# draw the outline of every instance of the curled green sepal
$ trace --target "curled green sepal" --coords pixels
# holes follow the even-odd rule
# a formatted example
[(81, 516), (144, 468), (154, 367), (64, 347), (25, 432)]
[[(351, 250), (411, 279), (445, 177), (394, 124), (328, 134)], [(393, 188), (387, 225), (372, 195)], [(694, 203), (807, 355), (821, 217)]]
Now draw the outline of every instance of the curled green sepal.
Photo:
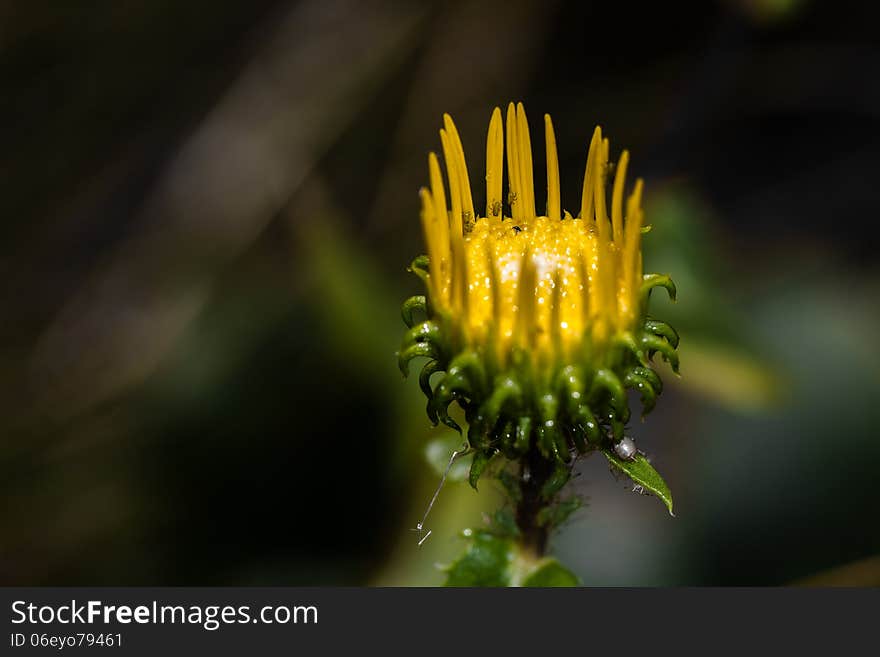
[(404, 377), (408, 377), (409, 373), (409, 364), (412, 359), (419, 357), (426, 357), (432, 359), (438, 358), (439, 354), (435, 346), (429, 343), (415, 343), (401, 350), (398, 354), (398, 366)]
[(524, 415), (517, 421), (514, 449), (518, 454), (525, 454), (528, 450), (531, 444), (532, 422), (531, 417)]
[(665, 339), (656, 335), (650, 334), (643, 334), (640, 342), (649, 355), (649, 359), (655, 353), (659, 352), (664, 359), (669, 363), (674, 373), (679, 374), (679, 359), (674, 347)]
[(629, 333), (624, 333), (617, 336), (616, 335), (615, 342), (617, 346), (631, 353), (642, 366), (648, 366), (649, 362), (644, 350), (640, 346), (633, 335)]
[(522, 391), (518, 383), (513, 378), (505, 377), (496, 383), (492, 393), (483, 405), (481, 411), (489, 428), (494, 427), (506, 406), (510, 404), (518, 404), (522, 395)]
[(648, 380), (657, 395), (661, 394), (663, 387), (662, 381), (658, 375), (651, 368), (643, 367), (634, 367), (629, 371), (633, 374)]
[(425, 295), (416, 295), (407, 299), (401, 306), (401, 314), (403, 321), (408, 328), (412, 328), (414, 324), (413, 312), (416, 311), (426, 312), (426, 305), (427, 303)]
[(593, 382), (591, 388), (591, 397), (595, 396), (601, 389), (608, 393), (610, 399), (610, 403), (615, 415), (615, 419), (622, 423), (626, 423), (629, 418), (629, 411), (626, 397), (623, 385), (617, 375), (612, 371), (608, 369), (599, 369), (595, 373)]
[(486, 390), (486, 377), (482, 359), (475, 351), (466, 351), (457, 355), (450, 363), (447, 369), (449, 376), (460, 376), (466, 379), (472, 392), (478, 393), (482, 397)]
[[(595, 445), (599, 443), (601, 437), (599, 426), (590, 408), (584, 404), (579, 404), (573, 416), (575, 424), (573, 428), (572, 435), (576, 447), (581, 454), (585, 453), (590, 449), (590, 445)], [(584, 442), (583, 437), (586, 437), (588, 444)]]
[(666, 289), (670, 299), (674, 302), (676, 299), (677, 292), (675, 284), (668, 275), (658, 274), (644, 274), (640, 292), (641, 300), (643, 308), (647, 308), (647, 304), (650, 297), (651, 290), (656, 287), (662, 287)]
[(495, 436), (500, 438), (501, 450), (508, 459), (515, 460), (520, 456), (515, 450), (516, 428), (513, 421), (508, 419), (500, 429), (495, 431)]
[(429, 402), (429, 417), (438, 417), (441, 422), (461, 434), (462, 430), (456, 421), (449, 416), (448, 409), (452, 402), (458, 400), (463, 396), (472, 396), (472, 389), (467, 378), (462, 372), (456, 373), (447, 373), (438, 384), (434, 391), (434, 395)]
[(674, 516), (673, 509), (673, 501), (670, 489), (662, 478), (644, 456), (638, 453), (633, 460), (624, 460), (619, 458), (612, 449), (603, 446), (602, 451), (611, 465), (625, 474), (637, 485), (661, 499), (669, 511), (670, 515)]
[(433, 374), (441, 370), (440, 363), (436, 360), (431, 360), (424, 365), (419, 376), (419, 384), (422, 391), (429, 401), (433, 396), (433, 391), (430, 384), (430, 379)]
[(655, 407), (657, 394), (654, 388), (648, 379), (631, 371), (624, 376), (624, 383), (625, 387), (634, 389), (638, 391), (640, 395), (643, 408), (641, 416), (644, 418)]
[(670, 324), (651, 318), (644, 320), (644, 331), (667, 339), (673, 348), (677, 348), (679, 344), (679, 336), (676, 330)]
[(423, 283), (427, 285), (429, 274), (429, 260), (427, 255), (420, 255), (413, 260), (407, 270), (408, 271), (413, 273), (421, 279)]
[(413, 344), (420, 344), (425, 343), (430, 344), (436, 348), (438, 355), (442, 354), (445, 350), (446, 344), (442, 329), (436, 322), (430, 321), (426, 321), (415, 325), (405, 333), (402, 344), (403, 348), (409, 347)]
[(585, 402), (587, 397), (581, 369), (573, 366), (567, 366), (560, 373), (559, 380), (557, 386), (565, 402), (566, 409), (573, 422), (571, 437), (579, 453), (586, 453), (588, 446), (584, 439), (585, 438), (592, 443), (599, 443), (599, 428), (595, 418), (590, 408)]
[(555, 460), (559, 463), (572, 461), (564, 436), (560, 431), (556, 421), (559, 403), (557, 397), (551, 393), (542, 396), (539, 402), (540, 422), (536, 428), (537, 444), (541, 452), (546, 458)]

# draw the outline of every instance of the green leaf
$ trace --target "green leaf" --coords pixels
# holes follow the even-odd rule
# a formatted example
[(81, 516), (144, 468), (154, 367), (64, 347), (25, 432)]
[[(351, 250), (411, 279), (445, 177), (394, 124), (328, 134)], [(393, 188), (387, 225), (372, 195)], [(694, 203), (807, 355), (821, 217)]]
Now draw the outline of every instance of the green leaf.
[(526, 587), (567, 587), (578, 586), (582, 583), (573, 573), (561, 565), (556, 559), (548, 557), (537, 560), (527, 552), (521, 552), (513, 538), (498, 535), (486, 530), (465, 530), (464, 535), (469, 541), (469, 545), (464, 554), (447, 569), (447, 579), (444, 586), (495, 587), (521, 586)]
[(447, 482), (458, 482), (465, 481), (468, 476), (469, 464), (467, 459), (459, 458), (449, 467), (449, 461), (454, 451), (459, 450), (466, 446), (463, 442), (462, 437), (453, 432), (445, 432), (444, 434), (428, 443), (425, 448), (425, 459), (438, 476), (442, 477), (448, 467)]
[(471, 539), (471, 544), (462, 556), (448, 568), (445, 586), (456, 587), (478, 586), (483, 587), (505, 587), (511, 584), (511, 565), (514, 559), (515, 547), (511, 539), (498, 537), (483, 531), (472, 532), (465, 529), (465, 535)]
[(518, 504), (522, 499), (522, 492), (520, 484), (520, 478), (508, 470), (503, 470), (498, 474), (498, 479), (510, 500), (514, 504)]
[(541, 561), (539, 564), (522, 582), (522, 587), (576, 587), (581, 585), (582, 583), (576, 575), (559, 563), (556, 559), (550, 558)]
[(575, 496), (544, 507), (539, 512), (537, 516), (537, 521), (540, 526), (544, 526), (552, 529), (561, 525), (576, 511), (583, 505), (582, 499)]
[(565, 464), (557, 463), (553, 472), (544, 484), (541, 490), (541, 497), (546, 500), (552, 499), (565, 485), (569, 480), (571, 476), (571, 468)]
[(499, 537), (516, 538), (520, 533), (513, 512), (509, 507), (496, 510), (492, 515), (490, 522), (490, 532)]
[(477, 484), (481, 476), (488, 466), (493, 456), (483, 451), (479, 451), (474, 454), (468, 476), (468, 480), (471, 486), (474, 490), (478, 490)]
[(670, 515), (674, 516), (673, 509), (673, 502), (671, 492), (666, 483), (643, 455), (639, 454), (632, 460), (622, 460), (610, 449), (602, 447), (602, 451), (612, 466), (624, 473), (636, 484), (644, 487), (648, 492), (652, 493), (662, 500), (668, 509)]

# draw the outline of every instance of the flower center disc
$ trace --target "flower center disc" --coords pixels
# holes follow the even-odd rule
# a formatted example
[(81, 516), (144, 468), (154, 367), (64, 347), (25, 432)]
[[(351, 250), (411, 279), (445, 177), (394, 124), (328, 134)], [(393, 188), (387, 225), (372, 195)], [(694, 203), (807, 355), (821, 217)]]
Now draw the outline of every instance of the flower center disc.
[[(629, 327), (612, 325), (608, 320), (618, 312), (608, 312), (607, 303), (615, 304), (615, 299), (603, 300), (597, 292), (605, 287), (592, 282), (599, 275), (616, 276), (609, 268), (617, 258), (605, 258), (606, 262), (600, 267), (600, 243), (595, 234), (579, 219), (552, 220), (545, 215), (518, 222), (510, 218), (479, 218), (465, 237), (465, 251), (470, 275), (468, 291), (468, 337), (474, 342), (483, 342), (495, 331), (502, 353), (513, 343), (535, 348), (542, 353), (550, 353), (556, 343), (567, 351), (580, 345), (586, 327), (591, 325), (593, 340), (603, 341), (612, 329)], [(523, 267), (525, 257), (530, 265)]]

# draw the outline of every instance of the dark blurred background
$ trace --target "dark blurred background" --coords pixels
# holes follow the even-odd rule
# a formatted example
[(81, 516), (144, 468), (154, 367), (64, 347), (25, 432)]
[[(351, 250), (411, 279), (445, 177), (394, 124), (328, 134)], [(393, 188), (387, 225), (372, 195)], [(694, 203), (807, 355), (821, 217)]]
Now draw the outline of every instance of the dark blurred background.
[(657, 500), (632, 494), (595, 459), (584, 461), (574, 485), (589, 503), (556, 537), (553, 549), (590, 585), (880, 584), (878, 507), (880, 388), (877, 164), (880, 160), (880, 5), (813, 0), (735, 0), (694, 3), (537, 2), (149, 1), (97, 0), (87, 3), (3, 3), (0, 7), (2, 238), (0, 242), (0, 585), (213, 584), (436, 584), (463, 544), (456, 532), (498, 503), (490, 485), (478, 495), (460, 482), (446, 486), (427, 525), (435, 532), (420, 550), (412, 531), (439, 477), (425, 459), (425, 445), (445, 434), (429, 427), (415, 381), (401, 381), (393, 356), (403, 331), (398, 304), (420, 286), (404, 267), (421, 249), (417, 189), (427, 181), (426, 153), (438, 149), (442, 112), (457, 118), (480, 204), (486, 129), (492, 107), (523, 99), (532, 123), (537, 162), (543, 158), (540, 116), (549, 111), (557, 128), (565, 208), (576, 208), (589, 136), (601, 122), (616, 152), (631, 149), (631, 171), (647, 180), (646, 269), (671, 273), (681, 301), (654, 308), (682, 331), (682, 379), (670, 382), (655, 413), (632, 430), (673, 489), (678, 517), (670, 519)]

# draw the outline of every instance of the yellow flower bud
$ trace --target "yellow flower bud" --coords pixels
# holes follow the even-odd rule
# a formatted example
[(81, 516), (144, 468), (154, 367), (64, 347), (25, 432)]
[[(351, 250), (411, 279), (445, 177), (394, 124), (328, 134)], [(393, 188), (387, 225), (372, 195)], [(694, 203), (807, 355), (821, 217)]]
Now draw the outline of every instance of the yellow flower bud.
[[(427, 257), (416, 258), (411, 269), (426, 281), (427, 297), (413, 297), (404, 304), (403, 315), (409, 327), (398, 360), (405, 374), (413, 357), (428, 357), (419, 381), (429, 400), (429, 418), (459, 428), (447, 409), (454, 400), (463, 408), (469, 428), (468, 439), (482, 470), (488, 458), (499, 451), (515, 460), (535, 448), (546, 459), (569, 464), (573, 452), (601, 449), (613, 455), (612, 445), (621, 438), (630, 415), (625, 390), (630, 387), (640, 393), (645, 413), (651, 410), (662, 385), (649, 360), (657, 351), (677, 370), (677, 334), (669, 325), (646, 316), (648, 295), (654, 286), (663, 286), (674, 299), (675, 289), (667, 275), (642, 275), (642, 180), (625, 189), (629, 155), (623, 150), (615, 166), (609, 162), (609, 142), (596, 127), (589, 147), (578, 215), (562, 210), (555, 136), (550, 116), (544, 115), (547, 186), (545, 213), (537, 214), (530, 134), (524, 108), (509, 104), (504, 122), (500, 108), (493, 111), (487, 135), (485, 211), (476, 212), (465, 157), (456, 126), (447, 114), (440, 134), (446, 178), (435, 153), (428, 157), (429, 187), (420, 190)], [(416, 324), (412, 313), (422, 308), (426, 321)]]

